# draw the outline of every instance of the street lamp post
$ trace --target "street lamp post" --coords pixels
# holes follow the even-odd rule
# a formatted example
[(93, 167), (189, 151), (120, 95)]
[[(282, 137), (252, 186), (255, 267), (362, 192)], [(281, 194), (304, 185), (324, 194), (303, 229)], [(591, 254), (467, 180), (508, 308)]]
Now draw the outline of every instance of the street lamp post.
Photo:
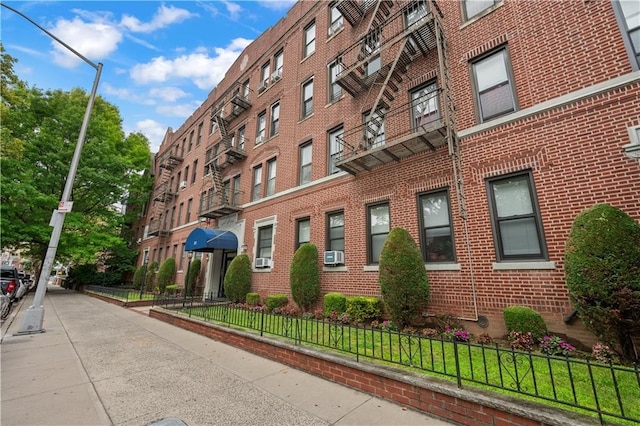
[(190, 251), (188, 252), (187, 253), (188, 263), (187, 270), (185, 276), (185, 281), (183, 293), (183, 309), (185, 308), (186, 302), (187, 292), (189, 284), (189, 278), (191, 261), (193, 257), (194, 253)]
[(44, 310), (43, 302), (46, 291), (48, 279), (53, 265), (66, 213), (71, 211), (71, 205), (69, 201), (86, 133), (94, 102), (103, 65), (102, 63), (95, 64), (28, 17), (19, 11), (1, 2), (2, 6), (14, 12), (24, 18), (95, 69), (96, 73), (75, 149), (61, 199), (59, 204), (59, 208), (54, 210), (52, 214), (50, 224), (53, 228), (48, 247), (42, 267), (33, 303), (26, 311), (17, 334), (28, 334), (45, 332), (43, 328)]

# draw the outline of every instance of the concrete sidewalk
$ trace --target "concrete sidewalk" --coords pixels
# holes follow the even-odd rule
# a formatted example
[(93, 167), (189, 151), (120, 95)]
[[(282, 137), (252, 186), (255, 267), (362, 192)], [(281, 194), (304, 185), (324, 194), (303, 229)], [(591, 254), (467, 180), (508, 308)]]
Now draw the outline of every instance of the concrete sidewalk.
[[(0, 423), (4, 425), (146, 425), (165, 419), (179, 419), (190, 426), (201, 425), (444, 425), (450, 424), (294, 369), (148, 317), (143, 309), (129, 310), (68, 290), (50, 286), (45, 299), (44, 334), (14, 336), (21, 323), (23, 313), (31, 303), (32, 293), (14, 310), (2, 325), (1, 362), (1, 402)], [(178, 425), (179, 421), (164, 421), (168, 425)]]

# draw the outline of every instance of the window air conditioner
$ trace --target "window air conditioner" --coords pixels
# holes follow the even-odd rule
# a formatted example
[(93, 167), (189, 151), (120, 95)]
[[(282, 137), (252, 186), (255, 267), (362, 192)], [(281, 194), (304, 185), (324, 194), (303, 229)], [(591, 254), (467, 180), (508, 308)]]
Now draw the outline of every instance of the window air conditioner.
[(343, 22), (339, 21), (335, 22), (328, 28), (328, 36), (330, 37), (337, 33), (337, 32), (343, 28)]
[(179, 187), (181, 189), (185, 189), (187, 186), (187, 181), (181, 181)]
[(324, 254), (324, 265), (334, 265), (332, 266), (344, 264), (344, 252), (342, 251), (325, 251)]
[(255, 144), (257, 145), (263, 142), (264, 142), (264, 135), (260, 135), (256, 137)]
[(255, 268), (269, 268), (271, 265), (271, 259), (267, 258), (256, 258), (255, 261)]
[(258, 87), (258, 92), (261, 93), (265, 90), (267, 89), (269, 81), (270, 80), (266, 79), (265, 80), (261, 82), (261, 83)]
[(282, 75), (282, 69), (277, 70), (271, 74), (271, 81), (274, 83), (281, 79)]

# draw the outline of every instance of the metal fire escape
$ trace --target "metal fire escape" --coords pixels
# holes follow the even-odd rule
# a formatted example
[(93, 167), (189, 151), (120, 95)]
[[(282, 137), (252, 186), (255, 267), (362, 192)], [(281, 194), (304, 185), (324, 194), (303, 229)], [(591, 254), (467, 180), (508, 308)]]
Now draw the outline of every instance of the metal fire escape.
[(229, 130), (233, 120), (251, 107), (249, 100), (250, 89), (245, 85), (236, 82), (213, 108), (211, 114), (211, 119), (220, 136), (214, 143), (207, 147), (205, 159), (203, 183), (202, 184), (199, 211), (199, 217), (210, 218), (217, 218), (243, 210), (237, 203), (237, 198), (230, 194), (229, 186), (223, 184), (223, 173), (226, 168), (238, 161), (245, 159), (247, 155), (244, 149), (244, 141), (235, 140), (235, 133)]
[[(446, 144), (453, 164), (453, 171), (461, 217), (466, 218), (466, 204), (463, 190), (459, 143), (456, 131), (455, 108), (451, 93), (451, 84), (446, 40), (442, 20), (444, 15), (434, 0), (389, 1), (355, 0), (341, 0), (335, 5), (343, 16), (352, 26), (357, 27), (368, 20), (364, 35), (352, 46), (342, 53), (342, 69), (335, 81), (352, 96), (366, 98), (377, 90), (377, 95), (363, 125), (345, 131), (342, 137), (342, 159), (336, 163), (337, 167), (354, 175), (369, 170), (373, 167), (390, 163), (423, 151), (434, 150)], [(412, 62), (436, 53), (438, 62), (437, 73), (439, 87), (429, 94), (430, 100), (437, 103), (436, 119), (410, 126), (404, 133), (396, 131), (388, 135), (384, 134), (385, 119), (401, 116), (407, 123), (406, 115), (412, 116), (415, 103), (394, 105), (398, 92)]]
[(173, 171), (183, 160), (182, 156), (177, 153), (178, 149), (176, 145), (158, 157), (158, 171), (159, 175), (156, 179), (156, 186), (154, 187), (152, 199), (153, 204), (150, 215), (151, 219), (149, 226), (147, 235), (164, 237), (169, 234), (169, 226), (167, 215), (167, 204), (174, 199), (176, 194), (174, 189), (170, 185), (170, 179)]

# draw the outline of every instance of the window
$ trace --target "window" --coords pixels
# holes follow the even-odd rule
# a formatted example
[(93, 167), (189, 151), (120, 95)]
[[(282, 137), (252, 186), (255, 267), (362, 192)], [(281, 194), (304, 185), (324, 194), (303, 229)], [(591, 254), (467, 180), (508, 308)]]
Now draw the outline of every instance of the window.
[(256, 254), (258, 258), (272, 258), (272, 246), (273, 228), (273, 224), (268, 226), (260, 227), (258, 230), (257, 246), (257, 250)]
[(181, 172), (178, 172), (177, 175), (177, 180), (176, 191), (175, 191), (177, 194), (180, 188), (181, 182)]
[(333, 102), (339, 99), (343, 94), (341, 86), (336, 82), (338, 78), (339, 73), (342, 72), (342, 62), (338, 59), (330, 64), (329, 65), (329, 102)]
[(426, 2), (417, 2), (408, 5), (405, 12), (405, 16), (406, 28), (414, 24), (419, 21), (427, 15), (427, 11)]
[(176, 210), (176, 206), (173, 206), (171, 212), (169, 227), (169, 228), (173, 228), (175, 216)]
[(307, 57), (312, 54), (315, 50), (315, 41), (316, 33), (315, 22), (314, 22), (308, 26), (304, 29), (304, 42), (305, 44), (303, 53), (303, 57)]
[(435, 82), (434, 82), (411, 92), (413, 130), (418, 131), (421, 127), (440, 119), (438, 107), (438, 90)]
[(183, 157), (185, 152), (186, 140), (186, 138), (185, 137), (182, 141), (181, 148), (181, 155), (179, 156)]
[(300, 185), (311, 182), (312, 178), (312, 144), (308, 143), (300, 147), (300, 159), (299, 182)]
[(280, 50), (274, 57), (274, 71), (271, 78), (273, 83), (274, 82), (275, 82), (282, 78), (283, 66), (283, 50)]
[(279, 120), (280, 106), (279, 102), (272, 105), (271, 110), (271, 119), (270, 132), (270, 136), (274, 136), (278, 134), (279, 132)]
[(199, 146), (201, 142), (202, 137), (203, 123), (200, 123), (198, 127), (198, 133), (197, 135), (196, 146)]
[(262, 111), (258, 116), (257, 120), (256, 139), (255, 144), (257, 145), (262, 143), (265, 141), (266, 131), (266, 111)]
[(184, 170), (184, 181), (185, 183), (188, 182), (189, 178), (189, 166), (186, 166)]
[(227, 204), (229, 203), (230, 187), (230, 182), (229, 180), (225, 180), (222, 184), (223, 200), (224, 203)]
[(233, 206), (238, 206), (239, 204), (240, 188), (240, 175), (239, 175), (232, 177), (233, 186), (232, 191), (233, 189), (233, 196), (231, 201)]
[(503, 178), (493, 179), (487, 181), (491, 216), (498, 260), (546, 260), (546, 251), (540, 216), (535, 193), (533, 186), (531, 171), (523, 174), (518, 174)]
[(177, 254), (178, 246), (179, 245), (175, 244), (173, 246), (173, 256), (172, 254), (173, 259), (176, 259), (177, 258)]
[(632, 62), (632, 69), (636, 71), (640, 68), (640, 9), (636, 0), (615, 0), (613, 3), (617, 19), (624, 38), (624, 43)]
[(189, 135), (188, 152), (190, 152), (192, 151), (193, 143), (194, 131), (191, 131), (190, 135)]
[(476, 100), (480, 121), (483, 122), (516, 111), (516, 105), (514, 91), (513, 78), (510, 71), (508, 55), (506, 49), (502, 49), (487, 56), (483, 57), (472, 64), (473, 74), (475, 82)]
[(192, 208), (193, 200), (194, 199), (190, 198), (187, 203), (187, 207), (185, 220), (185, 224), (189, 223), (191, 219), (191, 212)]
[(253, 179), (252, 198), (252, 202), (261, 198), (261, 191), (262, 169), (262, 165), (257, 165), (253, 170)]
[(274, 158), (267, 162), (267, 171), (266, 192), (266, 196), (269, 196), (275, 194), (275, 190), (276, 168), (276, 159)]
[(183, 213), (184, 203), (180, 203), (178, 213), (176, 226), (180, 226), (182, 222), (181, 223)]
[(385, 130), (384, 111), (380, 110), (371, 117), (370, 116), (370, 111), (364, 114), (364, 128), (366, 141), (369, 147), (370, 148), (374, 148), (385, 144)]
[(328, 31), (328, 36), (330, 37), (336, 34), (340, 30), (344, 27), (343, 18), (340, 12), (337, 8), (335, 3), (330, 6), (329, 17), (329, 21), (330, 23)]
[(329, 152), (328, 171), (330, 175), (341, 171), (335, 164), (338, 161), (342, 159), (343, 145), (343, 130), (342, 126), (329, 132), (328, 138), (329, 148)]
[(345, 246), (344, 237), (344, 211), (340, 211), (327, 214), (327, 235), (326, 239), (327, 243), (327, 250), (332, 251), (336, 250), (339, 251), (344, 251)]
[(163, 259), (162, 256), (163, 252), (163, 248), (161, 246), (158, 250), (158, 263), (162, 263)]
[(244, 150), (245, 140), (245, 128), (244, 126), (238, 129), (238, 149), (240, 150)]
[(303, 84), (302, 89), (302, 117), (303, 119), (307, 117), (313, 113), (313, 79), (312, 79)]
[(270, 63), (268, 62), (262, 66), (261, 71), (261, 78), (260, 82), (258, 86), (258, 91), (260, 92), (264, 91), (267, 87), (269, 82), (270, 74)]
[(495, 0), (463, 0), (463, 11), (465, 20), (469, 20), (492, 6), (498, 2)]
[(380, 43), (380, 30), (373, 30), (367, 34), (363, 41), (364, 45), (364, 52), (369, 59), (366, 64), (366, 75), (370, 76), (380, 70), (381, 66), (381, 58), (379, 53)]
[(377, 264), (385, 241), (390, 229), (390, 222), (389, 205), (387, 202), (367, 206), (367, 220), (368, 258), (368, 263), (373, 264)]
[(193, 163), (192, 171), (191, 184), (193, 184), (196, 182), (197, 174), (198, 161), (196, 158)]
[(296, 220), (296, 249), (305, 243), (310, 242), (310, 218), (305, 218)]
[(181, 249), (179, 258), (178, 263), (178, 270), (183, 270), (183, 262), (185, 250), (185, 243), (182, 243), (181, 245)]
[(448, 192), (445, 190), (419, 196), (420, 224), (422, 231), (421, 244), (424, 261), (431, 262), (454, 261), (454, 250)]

